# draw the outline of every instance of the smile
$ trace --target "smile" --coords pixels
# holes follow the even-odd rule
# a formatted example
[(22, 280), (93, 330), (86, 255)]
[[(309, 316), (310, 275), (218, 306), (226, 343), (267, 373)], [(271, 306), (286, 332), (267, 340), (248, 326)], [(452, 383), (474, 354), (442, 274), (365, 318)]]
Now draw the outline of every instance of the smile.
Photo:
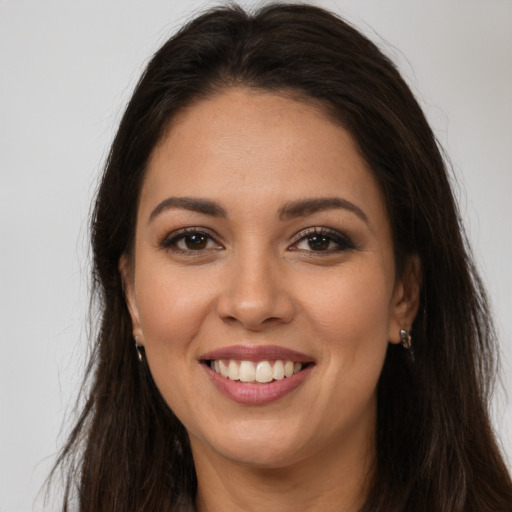
[(246, 383), (257, 383), (264, 384), (292, 377), (295, 374), (299, 373), (303, 367), (303, 363), (290, 360), (277, 360), (273, 362), (266, 360), (256, 362), (245, 360), (234, 360), (236, 359), (224, 360), (221, 359), (209, 361), (209, 366), (218, 374), (233, 381), (240, 381)]
[(263, 346), (245, 345), (236, 345), (215, 350), (201, 356), (199, 360), (215, 388), (228, 398), (240, 404), (251, 405), (264, 405), (281, 399), (295, 390), (305, 381), (316, 364), (311, 356), (282, 347), (270, 345)]

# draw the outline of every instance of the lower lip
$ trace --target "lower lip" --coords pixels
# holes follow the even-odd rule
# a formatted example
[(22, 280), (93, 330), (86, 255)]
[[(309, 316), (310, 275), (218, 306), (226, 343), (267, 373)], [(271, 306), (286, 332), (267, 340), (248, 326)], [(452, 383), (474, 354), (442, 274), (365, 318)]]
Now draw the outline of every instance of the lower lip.
[(290, 377), (262, 384), (256, 383), (244, 383), (240, 381), (231, 380), (219, 374), (210, 368), (207, 364), (202, 364), (209, 377), (218, 390), (226, 396), (237, 403), (251, 405), (261, 405), (273, 402), (279, 400), (293, 391), (306, 379), (314, 365), (309, 365), (304, 369)]

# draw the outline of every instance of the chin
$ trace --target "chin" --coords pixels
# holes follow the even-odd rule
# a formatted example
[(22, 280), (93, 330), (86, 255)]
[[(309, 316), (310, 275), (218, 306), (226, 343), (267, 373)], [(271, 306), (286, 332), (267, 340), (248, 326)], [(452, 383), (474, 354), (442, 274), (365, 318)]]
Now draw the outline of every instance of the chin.
[(305, 440), (298, 438), (297, 433), (289, 430), (289, 424), (282, 428), (267, 428), (271, 425), (264, 426), (248, 422), (243, 422), (236, 425), (235, 429), (229, 429), (221, 434), (213, 436), (211, 431), (202, 439), (191, 437), (191, 443), (193, 452), (202, 445), (208, 444), (210, 451), (223, 458), (235, 463), (262, 468), (280, 468), (292, 465), (300, 459), (305, 450)]
[(255, 439), (252, 441), (244, 441), (236, 443), (230, 443), (230, 446), (222, 447), (218, 447), (223, 451), (218, 453), (232, 462), (257, 468), (266, 469), (277, 469), (291, 466), (300, 459), (296, 448), (280, 445), (277, 443), (264, 443)]

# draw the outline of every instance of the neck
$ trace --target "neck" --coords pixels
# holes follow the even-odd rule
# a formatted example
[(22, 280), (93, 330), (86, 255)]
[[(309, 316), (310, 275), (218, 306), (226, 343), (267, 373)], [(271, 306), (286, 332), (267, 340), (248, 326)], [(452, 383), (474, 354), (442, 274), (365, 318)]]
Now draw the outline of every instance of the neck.
[[(198, 483), (198, 490), (196, 501), (197, 512), (212, 512), (220, 510), (227, 512), (243, 511), (248, 512), (265, 510), (265, 512), (317, 512), (356, 512), (360, 510), (366, 498), (371, 472), (375, 459), (374, 433), (358, 433), (366, 439), (352, 440), (341, 446), (328, 446), (322, 452), (295, 462), (285, 467), (256, 467), (231, 461), (204, 450), (194, 454)], [(362, 454), (361, 445), (366, 447)]]

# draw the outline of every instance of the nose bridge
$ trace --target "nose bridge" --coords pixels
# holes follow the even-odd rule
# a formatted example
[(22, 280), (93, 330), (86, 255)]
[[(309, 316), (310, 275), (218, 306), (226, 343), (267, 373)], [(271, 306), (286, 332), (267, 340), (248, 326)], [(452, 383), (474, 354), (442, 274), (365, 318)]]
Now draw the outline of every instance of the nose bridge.
[(289, 322), (293, 315), (293, 303), (287, 291), (285, 282), (283, 278), (280, 259), (269, 247), (248, 242), (243, 244), (233, 253), (230, 268), (225, 277), (225, 282), (220, 295), (218, 307), (219, 314), (223, 319), (238, 322), (248, 329), (257, 330), (270, 323)]

